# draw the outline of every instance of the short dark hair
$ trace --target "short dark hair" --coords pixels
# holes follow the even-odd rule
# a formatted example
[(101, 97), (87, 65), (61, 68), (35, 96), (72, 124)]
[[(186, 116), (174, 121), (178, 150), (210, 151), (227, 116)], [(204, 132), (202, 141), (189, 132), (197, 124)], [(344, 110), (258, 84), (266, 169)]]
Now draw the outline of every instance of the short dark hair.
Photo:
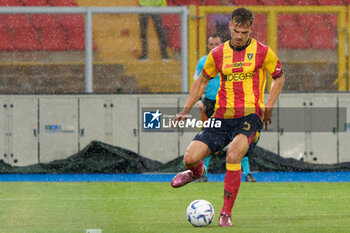
[(214, 33), (210, 35), (209, 37), (208, 35), (207, 42), (208, 45), (209, 38), (214, 38), (219, 37), (221, 41), (222, 42), (223, 42), (223, 38), (217, 33)]
[(242, 26), (249, 24), (250, 26), (253, 25), (254, 20), (254, 16), (252, 12), (248, 9), (241, 7), (236, 9), (232, 12), (231, 20), (232, 18), (232, 22), (237, 23), (237, 25)]

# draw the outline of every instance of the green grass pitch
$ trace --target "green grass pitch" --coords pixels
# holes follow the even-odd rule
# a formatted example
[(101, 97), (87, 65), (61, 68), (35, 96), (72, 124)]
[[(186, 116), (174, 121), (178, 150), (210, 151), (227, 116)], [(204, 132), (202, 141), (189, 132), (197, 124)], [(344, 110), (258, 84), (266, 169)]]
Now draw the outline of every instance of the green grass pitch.
[[(0, 232), (42, 233), (63, 232), (86, 233), (87, 229), (102, 229), (102, 233), (129, 232), (135, 233), (142, 232), (160, 232), (164, 233), (173, 232), (189, 233), (196, 232), (328, 232), (350, 232), (350, 183), (242, 183), (232, 216), (233, 228), (219, 228), (218, 223), (218, 215), (222, 207), (223, 183), (211, 182), (207, 183), (193, 183), (178, 189), (172, 189), (169, 183), (133, 183), (99, 182), (56, 183), (42, 182), (1, 182), (0, 187)], [(186, 209), (188, 204), (195, 199), (205, 199), (213, 204), (215, 211), (215, 219), (209, 227), (196, 228), (189, 224), (186, 218)]]

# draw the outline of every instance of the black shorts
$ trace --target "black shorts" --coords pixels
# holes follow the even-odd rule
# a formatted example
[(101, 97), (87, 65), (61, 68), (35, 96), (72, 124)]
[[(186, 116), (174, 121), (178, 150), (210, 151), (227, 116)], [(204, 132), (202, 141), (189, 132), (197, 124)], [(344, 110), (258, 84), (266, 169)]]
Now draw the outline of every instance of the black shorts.
[(211, 127), (213, 128), (202, 128), (199, 133), (195, 136), (193, 140), (197, 140), (207, 144), (212, 153), (219, 151), (226, 147), (233, 139), (237, 134), (243, 134), (247, 136), (250, 145), (249, 147), (248, 154), (255, 147), (258, 141), (261, 129), (262, 129), (262, 123), (258, 115), (254, 114), (249, 115), (244, 117), (232, 119), (223, 119), (215, 118), (215, 121), (221, 121), (221, 127), (219, 128)]

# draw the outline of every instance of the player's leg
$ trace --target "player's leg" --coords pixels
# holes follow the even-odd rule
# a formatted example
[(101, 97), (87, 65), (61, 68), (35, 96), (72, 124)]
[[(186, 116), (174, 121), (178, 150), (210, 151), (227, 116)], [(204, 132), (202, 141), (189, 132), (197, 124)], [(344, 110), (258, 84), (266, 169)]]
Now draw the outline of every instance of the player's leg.
[(233, 206), (237, 196), (241, 181), (241, 160), (247, 152), (249, 148), (249, 144), (248, 137), (243, 134), (238, 134), (229, 145), (226, 158), (226, 171), (224, 183), (224, 204), (220, 214), (219, 223), (220, 226), (232, 226), (230, 219)]
[(224, 204), (220, 215), (219, 222), (219, 226), (233, 226), (230, 220), (233, 206), (237, 196), (241, 181), (241, 161), (243, 157), (247, 154), (249, 149), (255, 146), (254, 140), (255, 140), (257, 133), (261, 130), (262, 124), (260, 120), (257, 115), (253, 114), (243, 118), (239, 120), (238, 128), (232, 135), (236, 134), (233, 140), (229, 145), (226, 157), (226, 173), (224, 183)]
[(152, 19), (153, 19), (156, 30), (158, 35), (161, 52), (162, 58), (164, 59), (168, 58), (168, 55), (166, 49), (167, 45), (167, 41), (164, 34), (162, 23), (161, 15), (159, 14), (155, 15), (152, 15)]
[(148, 18), (149, 18), (147, 14), (140, 14), (139, 18), (140, 20), (140, 33), (142, 49), (142, 53), (139, 59), (146, 59), (148, 56), (147, 38), (148, 22)]
[(206, 171), (202, 160), (208, 156), (211, 152), (208, 146), (208, 145), (201, 141), (195, 140), (194, 141), (193, 140), (187, 149), (187, 150), (184, 156), (184, 163), (185, 167), (189, 170), (187, 170), (176, 175), (171, 182), (172, 187), (176, 188), (181, 187), (195, 180), (200, 178), (202, 175), (206, 173)]
[[(203, 101), (203, 108), (201, 111), (201, 119), (203, 122), (209, 119), (208, 117), (212, 115), (214, 113), (214, 109), (216, 101), (217, 100), (212, 100), (205, 97)], [(205, 175), (201, 177), (200, 181), (207, 181), (207, 176), (209, 168), (209, 166), (212, 155), (206, 157), (203, 161), (207, 171)]]
[(205, 182), (207, 182), (207, 176), (209, 168), (209, 166), (212, 155), (210, 155), (203, 160), (203, 164), (206, 169), (206, 173), (201, 177), (200, 178), (198, 181)]
[(205, 168), (202, 160), (208, 156), (212, 153), (220, 150), (230, 143), (232, 136), (231, 131), (226, 130), (225, 126), (221, 126), (220, 131), (217, 127), (209, 128), (202, 128), (200, 132), (196, 135), (191, 143), (187, 149), (184, 158), (184, 165), (188, 170), (184, 172), (178, 174), (172, 179), (171, 185), (175, 188), (181, 187), (189, 183), (194, 180), (199, 179), (205, 172)]
[(256, 182), (256, 181), (255, 177), (251, 174), (250, 169), (249, 159), (247, 155), (245, 156), (244, 156), (241, 162), (242, 170), (243, 170), (243, 174), (245, 178), (246, 182)]

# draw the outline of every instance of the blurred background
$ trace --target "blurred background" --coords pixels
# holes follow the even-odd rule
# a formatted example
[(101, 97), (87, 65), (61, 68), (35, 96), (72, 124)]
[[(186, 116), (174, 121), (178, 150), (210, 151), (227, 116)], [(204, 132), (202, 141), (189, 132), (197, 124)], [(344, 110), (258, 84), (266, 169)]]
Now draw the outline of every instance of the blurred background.
[[(93, 93), (152, 93), (156, 92), (167, 93), (186, 92), (192, 83), (192, 78), (197, 60), (206, 53), (206, 37), (215, 32), (229, 40), (228, 23), (232, 11), (237, 5), (250, 7), (255, 14), (255, 22), (252, 37), (272, 47), (278, 54), (288, 78), (284, 91), (342, 91), (349, 90), (349, 77), (347, 61), (348, 47), (346, 42), (348, 25), (345, 20), (347, 14), (348, 1), (338, 0), (251, 0), (247, 1), (235, 0), (166, 0), (168, 7), (184, 6), (188, 8), (188, 34), (181, 35), (181, 14), (161, 14), (162, 29), (165, 40), (165, 49), (168, 55), (167, 59), (162, 59), (159, 38), (153, 21), (149, 17), (147, 38), (148, 52), (147, 60), (139, 59), (142, 54), (139, 14), (92, 14), (93, 50)], [(1, 13), (0, 18), (0, 93), (85, 93), (84, 69), (85, 63), (85, 14), (10, 14)], [(94, 7), (137, 7), (141, 4), (137, 0), (0, 0), (0, 7), (43, 7)], [(188, 65), (187, 78), (181, 72), (182, 52), (188, 56)], [(182, 37), (188, 41), (188, 51), (182, 51)], [(182, 82), (186, 82), (187, 90), (181, 88)]]

